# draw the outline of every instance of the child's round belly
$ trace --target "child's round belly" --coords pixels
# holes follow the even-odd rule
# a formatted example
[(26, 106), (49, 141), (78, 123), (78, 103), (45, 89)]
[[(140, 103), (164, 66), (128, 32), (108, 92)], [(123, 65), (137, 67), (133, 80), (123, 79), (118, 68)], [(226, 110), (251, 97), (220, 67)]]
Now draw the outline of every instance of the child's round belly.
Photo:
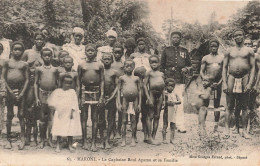
[(19, 71), (10, 71), (12, 72), (8, 72), (7, 75), (6, 79), (7, 83), (15, 86), (15, 85), (19, 86), (23, 86), (23, 85), (25, 81), (25, 76)]
[(135, 101), (135, 100), (138, 96), (138, 91), (136, 87), (125, 87), (124, 89), (123, 87), (122, 94), (123, 92), (123, 96), (127, 101), (131, 102)]
[(165, 87), (165, 83), (162, 81), (150, 81), (149, 88), (150, 86), (150, 90), (163, 91)]

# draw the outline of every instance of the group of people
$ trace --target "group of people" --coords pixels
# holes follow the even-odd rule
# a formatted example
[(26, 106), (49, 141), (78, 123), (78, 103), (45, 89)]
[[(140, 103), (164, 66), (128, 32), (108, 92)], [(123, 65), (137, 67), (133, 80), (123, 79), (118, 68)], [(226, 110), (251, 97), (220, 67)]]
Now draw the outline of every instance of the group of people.
[[(192, 72), (192, 65), (188, 50), (179, 46), (183, 35), (177, 31), (171, 33), (172, 46), (166, 47), (161, 56), (149, 54), (146, 50), (146, 38), (141, 37), (136, 40), (130, 38), (126, 40), (124, 46), (116, 41), (117, 33), (111, 29), (106, 34), (109, 45), (97, 48), (95, 44), (82, 45), (84, 30), (76, 26), (72, 32), (73, 38), (72, 42), (64, 45), (59, 51), (53, 44), (45, 42), (45, 36), (42, 32), (36, 33), (34, 37), (35, 45), (30, 49), (26, 50), (22, 42), (17, 41), (13, 42), (10, 48), (10, 59), (0, 60), (1, 72), (0, 93), (1, 115), (0, 126), (3, 126), (5, 103), (7, 107), (6, 129), (7, 133), (7, 140), (6, 149), (12, 148), (11, 132), (12, 120), (14, 116), (14, 105), (18, 106), (17, 115), (19, 119), (21, 130), (20, 137), (22, 142), (17, 146), (21, 150), (28, 145), (37, 145), (43, 149), (47, 141), (49, 146), (54, 147), (52, 137), (57, 136), (56, 152), (60, 152), (62, 137), (67, 137), (68, 147), (72, 153), (75, 149), (73, 142), (73, 137), (82, 136), (82, 148), (96, 152), (97, 148), (96, 143), (98, 130), (104, 149), (113, 148), (110, 139), (122, 138), (121, 146), (126, 146), (126, 127), (130, 116), (132, 136), (130, 146), (136, 146), (137, 140), (137, 125), (141, 114), (142, 129), (144, 134), (144, 142), (153, 145), (160, 145), (159, 141), (155, 140), (162, 108), (164, 106), (163, 121), (163, 143), (168, 143), (165, 133), (170, 122), (170, 143), (173, 143), (176, 128), (181, 133), (186, 133), (183, 105), (186, 74)], [(203, 90), (198, 93), (199, 101), (195, 104), (198, 109), (200, 135), (206, 135), (205, 124), (207, 110), (212, 94), (215, 108), (215, 121), (218, 122), (220, 114), (218, 109), (220, 105), (220, 100), (222, 89), (227, 94), (227, 109), (225, 113), (226, 121), (226, 131), (225, 138), (229, 138), (230, 118), (235, 106), (238, 118), (242, 109), (243, 137), (250, 138), (247, 132), (248, 102), (249, 96), (253, 86), (257, 87), (259, 80), (259, 76), (255, 74), (255, 61), (258, 66), (259, 55), (255, 55), (253, 49), (243, 45), (245, 35), (243, 30), (238, 29), (232, 32), (236, 46), (231, 48), (225, 56), (218, 53), (219, 42), (215, 39), (210, 40), (210, 54), (202, 58), (200, 77), (203, 83)], [(90, 146), (87, 139), (87, 123), (89, 111), (91, 115), (92, 127), (92, 138)], [(38, 125), (40, 133), (40, 140), (38, 143)], [(31, 142), (31, 133), (32, 133), (35, 141)], [(0, 52), (5, 48), (0, 45)], [(236, 127), (239, 133), (239, 126)], [(215, 128), (217, 132), (217, 122)]]

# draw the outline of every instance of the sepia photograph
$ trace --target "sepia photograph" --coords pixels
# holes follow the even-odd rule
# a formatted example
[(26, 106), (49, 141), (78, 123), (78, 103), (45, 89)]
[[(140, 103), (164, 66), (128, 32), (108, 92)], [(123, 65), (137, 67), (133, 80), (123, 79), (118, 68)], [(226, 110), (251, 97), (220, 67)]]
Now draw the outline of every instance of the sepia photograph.
[(0, 0), (0, 166), (90, 166), (153, 165), (208, 166), (228, 165), (241, 166), (260, 166), (260, 0), (254, 0)]

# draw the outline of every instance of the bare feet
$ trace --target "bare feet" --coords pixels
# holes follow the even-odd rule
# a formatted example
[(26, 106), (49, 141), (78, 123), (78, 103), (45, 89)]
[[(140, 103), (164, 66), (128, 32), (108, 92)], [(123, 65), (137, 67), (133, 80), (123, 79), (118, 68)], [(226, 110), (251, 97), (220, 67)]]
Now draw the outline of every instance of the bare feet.
[(20, 150), (23, 150), (25, 145), (25, 142), (22, 141), (18, 146), (19, 151)]
[(136, 143), (135, 138), (132, 138), (130, 146), (133, 147), (137, 146), (136, 145)]
[(45, 141), (42, 140), (40, 144), (39, 143), (39, 148), (42, 149), (43, 149), (45, 145)]
[(36, 147), (38, 145), (37, 141), (32, 141), (34, 142), (31, 142), (30, 146), (32, 147)]
[(125, 147), (126, 145), (126, 140), (122, 140), (121, 147)]
[(55, 147), (51, 140), (49, 138), (48, 141), (48, 145), (52, 148), (54, 148)]
[(89, 149), (93, 152), (97, 152), (97, 148), (95, 144), (92, 144), (91, 149)]
[(25, 139), (25, 146), (29, 146), (30, 145), (30, 141), (27, 139)]
[(165, 140), (163, 140), (163, 144), (167, 144), (169, 143)]
[(246, 139), (251, 139), (251, 136), (245, 131), (244, 130), (241, 134), (241, 136), (245, 138)]
[(156, 145), (160, 145), (160, 143), (153, 139), (148, 139), (147, 142), (149, 144)]
[(116, 132), (115, 139), (120, 139), (121, 137), (121, 136), (118, 132), (117, 134)]
[(110, 136), (110, 140), (113, 140), (115, 137), (115, 135), (113, 131)]
[(12, 145), (11, 142), (8, 142), (4, 147), (4, 149), (12, 149)]
[(135, 139), (135, 143), (138, 143), (138, 141), (136, 137)]
[(105, 143), (105, 149), (111, 149), (111, 146), (107, 140)]
[(89, 150), (86, 140), (83, 144), (82, 149), (87, 150)]
[(61, 152), (60, 147), (58, 144), (55, 150), (55, 152), (60, 153)]
[(74, 153), (76, 149), (74, 148), (70, 145), (68, 147), (70, 152), (73, 153)]

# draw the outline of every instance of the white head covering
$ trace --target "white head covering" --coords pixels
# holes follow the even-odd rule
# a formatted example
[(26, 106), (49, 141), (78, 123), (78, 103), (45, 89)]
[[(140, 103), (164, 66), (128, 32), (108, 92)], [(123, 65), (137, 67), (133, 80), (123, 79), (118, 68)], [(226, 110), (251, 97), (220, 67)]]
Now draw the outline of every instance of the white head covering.
[(74, 28), (72, 33), (74, 34), (75, 33), (79, 33), (83, 35), (84, 37), (84, 30), (83, 29), (79, 27), (76, 27)]
[(106, 34), (107, 37), (112, 36), (116, 38), (117, 38), (117, 33), (113, 30), (111, 29), (107, 31)]

